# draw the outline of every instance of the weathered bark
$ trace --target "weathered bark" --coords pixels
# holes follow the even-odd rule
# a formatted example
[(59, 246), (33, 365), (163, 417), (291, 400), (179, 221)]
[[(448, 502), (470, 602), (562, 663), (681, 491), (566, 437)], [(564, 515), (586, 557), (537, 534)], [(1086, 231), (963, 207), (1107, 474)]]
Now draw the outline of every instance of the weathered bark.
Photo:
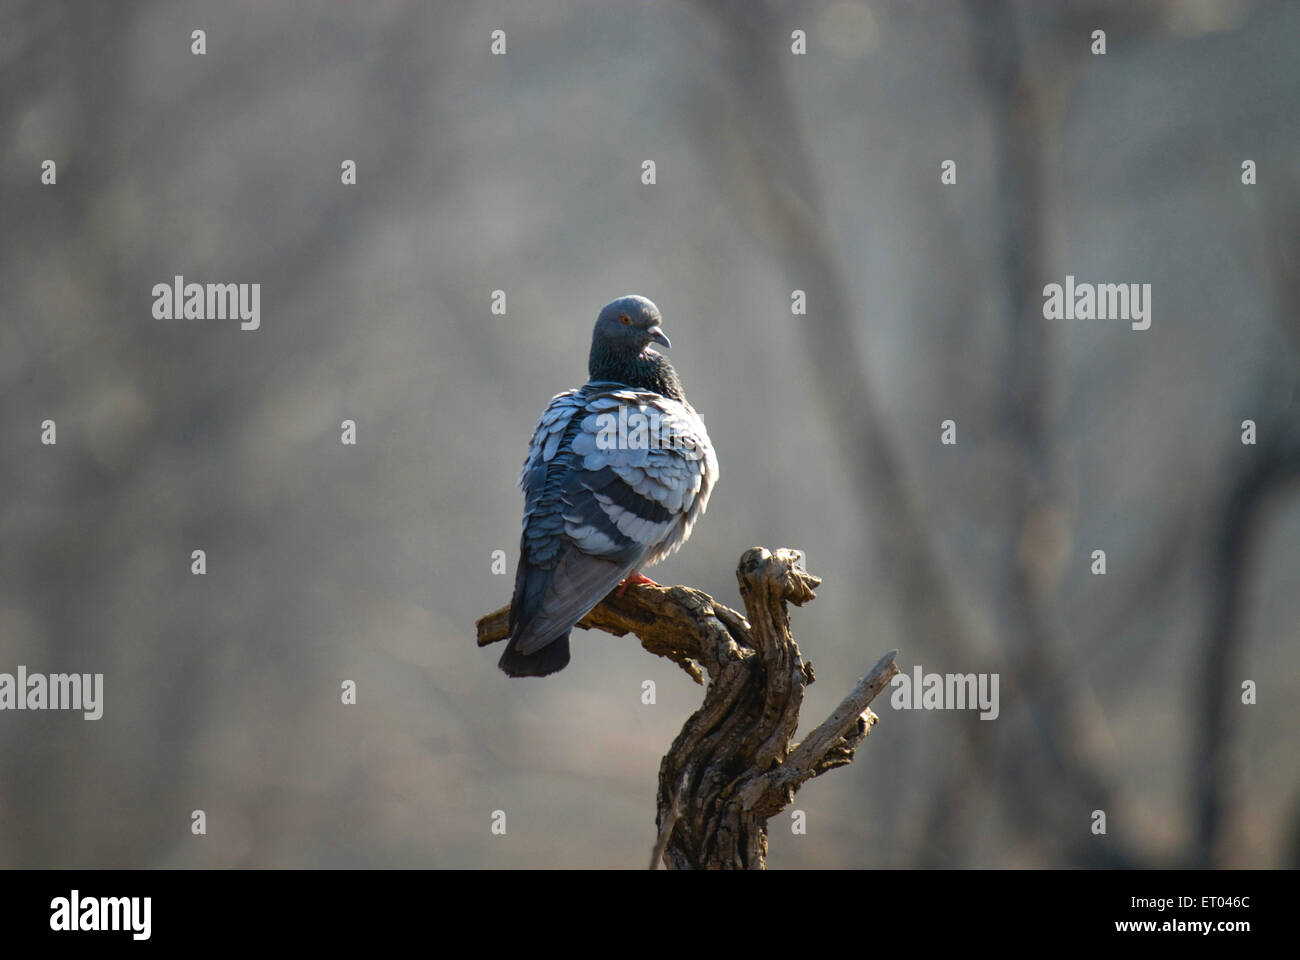
[[(894, 650), (884, 655), (827, 719), (799, 743), (792, 746), (805, 686), (815, 680), (811, 663), (804, 660), (790, 631), (787, 602), (800, 605), (812, 599), (820, 579), (804, 571), (800, 551), (781, 549), (774, 553), (755, 547), (742, 554), (737, 574), (748, 619), (700, 591), (685, 587), (632, 586), (620, 597), (612, 593), (577, 625), (621, 636), (633, 632), (648, 651), (675, 661), (698, 682), (710, 676), (703, 704), (687, 721), (661, 764), (658, 795), (657, 838), (650, 867), (662, 862), (670, 868), (764, 868), (767, 849), (766, 822), (791, 802), (796, 791), (809, 779), (850, 762), (877, 719), (868, 705), (897, 672)], [(479, 646), (506, 639), (508, 606), (477, 621)]]

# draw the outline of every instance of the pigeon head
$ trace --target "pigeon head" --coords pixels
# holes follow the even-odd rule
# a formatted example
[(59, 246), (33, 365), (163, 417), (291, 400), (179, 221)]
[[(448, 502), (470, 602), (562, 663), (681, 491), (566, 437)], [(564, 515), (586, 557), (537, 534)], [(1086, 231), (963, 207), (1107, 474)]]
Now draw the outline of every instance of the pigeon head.
[(662, 317), (656, 305), (647, 298), (635, 295), (628, 295), (615, 300), (605, 306), (598, 316), (593, 335), (593, 342), (601, 340), (608, 351), (629, 356), (645, 352), (652, 342), (671, 348), (670, 342), (662, 329)]
[(656, 343), (668, 348), (672, 345), (662, 329), (662, 317), (656, 305), (645, 297), (630, 295), (612, 301), (601, 310), (594, 327), (588, 372), (593, 381), (611, 381), (651, 390), (676, 399), (682, 399), (681, 385), (667, 358), (649, 347)]

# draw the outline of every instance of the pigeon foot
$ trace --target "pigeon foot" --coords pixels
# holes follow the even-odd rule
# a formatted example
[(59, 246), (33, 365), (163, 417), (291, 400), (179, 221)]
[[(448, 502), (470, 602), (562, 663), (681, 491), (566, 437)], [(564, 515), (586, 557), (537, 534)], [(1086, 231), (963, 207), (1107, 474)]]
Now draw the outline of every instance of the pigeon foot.
[(638, 585), (642, 584), (647, 585), (660, 586), (657, 582), (645, 576), (638, 572), (634, 572), (622, 581), (616, 592), (616, 597), (622, 597), (628, 586), (636, 584)]

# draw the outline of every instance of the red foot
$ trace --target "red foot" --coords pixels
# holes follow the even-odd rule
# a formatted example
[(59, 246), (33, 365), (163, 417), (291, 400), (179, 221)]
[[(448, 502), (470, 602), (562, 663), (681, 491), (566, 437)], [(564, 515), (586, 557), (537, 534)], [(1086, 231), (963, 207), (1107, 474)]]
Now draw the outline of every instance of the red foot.
[(657, 582), (643, 575), (638, 572), (634, 572), (622, 581), (616, 592), (616, 597), (622, 597), (629, 585), (639, 584), (659, 586)]

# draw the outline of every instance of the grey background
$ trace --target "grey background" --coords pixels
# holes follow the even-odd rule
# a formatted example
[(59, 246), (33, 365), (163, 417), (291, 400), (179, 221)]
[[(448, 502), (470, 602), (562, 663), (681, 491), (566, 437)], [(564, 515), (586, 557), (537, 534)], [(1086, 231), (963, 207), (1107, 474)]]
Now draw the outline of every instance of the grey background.
[[(1001, 718), (877, 709), (882, 719), (853, 766), (815, 781), (797, 796), (809, 833), (772, 822), (771, 867), (1297, 865), (1300, 782), (1295, 705), (1300, 696), (1300, 367), (1299, 8), (1276, 2), (959, 3), (308, 2), (0, 3), (0, 670), (104, 672), (105, 715), (0, 713), (0, 866), (644, 866), (652, 841), (657, 763), (702, 691), (630, 640), (577, 633), (572, 666), (547, 681), (509, 681), (473, 642), (473, 620), (509, 600), (522, 504), (513, 484), (534, 421), (552, 394), (582, 382), (591, 325), (602, 303), (632, 291), (658, 302), (688, 394), (709, 425), (723, 471), (709, 511), (683, 552), (649, 573), (738, 605), (733, 568), (749, 545), (802, 547), (825, 585), (792, 625), (818, 676), (804, 706), (805, 727), (821, 719), (886, 648), (899, 647), (904, 669), (1001, 673)], [(1042, 320), (1042, 286), (1071, 273), (1082, 281), (1152, 283), (1153, 323)], [(153, 320), (151, 287), (178, 274), (200, 282), (261, 282), (263, 322)], [(191, 549), (208, 551), (208, 576), (189, 574)], [(342, 419), (358, 421), (358, 446), (338, 443)], [(789, 315), (794, 288), (808, 291), (809, 315)], [(1108, 576), (1089, 575), (1094, 548), (1108, 551)], [(358, 705), (339, 705), (341, 680), (358, 682)], [(957, 447), (937, 442), (945, 418), (958, 421)], [(1238, 442), (1244, 418), (1259, 423), (1258, 446)], [(358, 162), (358, 186), (339, 184), (342, 160)], [(1240, 185), (1241, 160), (1258, 163), (1259, 185)], [(1243, 679), (1259, 684), (1258, 705), (1238, 704)], [(43, 419), (58, 422), (58, 446), (38, 442)], [(510, 554), (509, 576), (489, 572), (494, 549)], [(40, 185), (42, 160), (58, 162), (58, 186)], [(207, 56), (190, 55), (192, 29), (207, 30)], [(495, 28), (507, 30), (507, 56), (488, 55)], [(790, 55), (794, 28), (808, 31), (808, 55)], [(492, 810), (507, 811), (508, 835), (489, 834)], [(202, 808), (209, 834), (191, 836), (189, 812)], [(495, 288), (507, 290), (508, 315), (488, 312)], [(1105, 57), (1087, 52), (1096, 28), (1108, 31)], [(939, 184), (944, 159), (957, 161), (957, 186)], [(642, 160), (657, 161), (658, 184), (640, 184)], [(639, 703), (644, 679), (657, 681), (658, 705)], [(1096, 808), (1108, 813), (1106, 838), (1088, 830)]]

